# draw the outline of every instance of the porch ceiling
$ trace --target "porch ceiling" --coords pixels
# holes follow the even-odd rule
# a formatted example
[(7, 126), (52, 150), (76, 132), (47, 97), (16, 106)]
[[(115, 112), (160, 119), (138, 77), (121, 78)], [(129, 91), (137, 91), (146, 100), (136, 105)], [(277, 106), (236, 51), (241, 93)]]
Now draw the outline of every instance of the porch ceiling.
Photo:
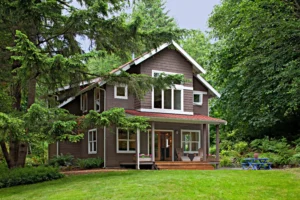
[(194, 124), (222, 124), (226, 125), (227, 121), (220, 119), (202, 115), (192, 115), (172, 114), (159, 113), (147, 112), (142, 112), (134, 110), (125, 110), (126, 114), (130, 116), (141, 116), (146, 117), (150, 120), (148, 121), (159, 122), (166, 122)]

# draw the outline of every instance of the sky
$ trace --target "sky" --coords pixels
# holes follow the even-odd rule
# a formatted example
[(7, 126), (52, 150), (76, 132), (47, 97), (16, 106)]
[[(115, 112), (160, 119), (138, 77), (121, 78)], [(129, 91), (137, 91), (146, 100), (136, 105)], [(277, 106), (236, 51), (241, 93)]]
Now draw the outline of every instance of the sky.
[(170, 16), (174, 17), (176, 21), (181, 28), (192, 29), (201, 29), (199, 30), (204, 31), (208, 30), (207, 22), (210, 15), (215, 5), (220, 4), (220, 0), (167, 0), (166, 6), (166, 10), (168, 10)]

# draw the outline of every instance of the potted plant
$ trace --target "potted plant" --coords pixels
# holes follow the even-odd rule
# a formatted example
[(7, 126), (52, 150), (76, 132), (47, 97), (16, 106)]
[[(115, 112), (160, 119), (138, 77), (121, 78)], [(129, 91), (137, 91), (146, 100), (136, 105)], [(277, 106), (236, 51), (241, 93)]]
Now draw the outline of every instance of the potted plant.
[[(139, 154), (139, 160), (140, 162), (147, 161), (151, 161), (152, 155), (150, 154)], [(136, 161), (136, 155), (134, 155), (133, 160)]]

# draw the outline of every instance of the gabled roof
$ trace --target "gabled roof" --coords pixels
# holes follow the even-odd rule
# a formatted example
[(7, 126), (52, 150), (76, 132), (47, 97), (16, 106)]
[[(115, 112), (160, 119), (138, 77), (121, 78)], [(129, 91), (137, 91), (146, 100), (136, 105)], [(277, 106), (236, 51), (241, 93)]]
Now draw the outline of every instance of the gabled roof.
[[(110, 72), (112, 74), (119, 74), (123, 71), (126, 71), (130, 69), (132, 65), (137, 65), (143, 62), (156, 54), (172, 45), (174, 46), (177, 51), (191, 63), (196, 72), (197, 73), (201, 73), (206, 74), (206, 70), (205, 70), (178, 44), (174, 41), (170, 42), (172, 43), (166, 43), (155, 49), (151, 50), (151, 51), (140, 56), (122, 65), (115, 69)], [(58, 107), (62, 107), (67, 104), (74, 100), (76, 96), (80, 95), (98, 85), (101, 86), (105, 84), (106, 83), (100, 79), (102, 78), (95, 78), (89, 83), (93, 83), (92, 84), (83, 89), (74, 96), (69, 98), (58, 106)], [(205, 85), (208, 89), (211, 94), (216, 96), (220, 99), (220, 94), (203, 78), (199, 75), (196, 75), (197, 79)]]
[(209, 116), (200, 115), (194, 114), (196, 115), (190, 115), (174, 114), (156, 113), (146, 112), (142, 112), (134, 110), (125, 110), (125, 113), (132, 116), (141, 116), (149, 118), (150, 121), (161, 122), (175, 122), (195, 124), (197, 123), (200, 124), (208, 123), (209, 124), (227, 124), (227, 121), (221, 119), (209, 117)]

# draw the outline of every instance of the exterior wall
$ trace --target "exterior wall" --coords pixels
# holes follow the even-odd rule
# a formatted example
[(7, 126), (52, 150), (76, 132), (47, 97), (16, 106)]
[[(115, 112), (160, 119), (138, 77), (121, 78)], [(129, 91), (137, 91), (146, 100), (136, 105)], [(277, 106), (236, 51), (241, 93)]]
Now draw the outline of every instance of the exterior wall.
[[(103, 129), (97, 129), (97, 153), (95, 154), (88, 154), (88, 136), (87, 131), (84, 135), (84, 139), (76, 143), (66, 142), (68, 141), (63, 142), (59, 142), (59, 152), (58, 150), (59, 155), (62, 154), (64, 155), (69, 154), (73, 155), (76, 158), (95, 158), (99, 157), (103, 159), (104, 155), (104, 150), (103, 146), (104, 142), (103, 133)], [(48, 154), (50, 158), (56, 155), (57, 153), (57, 148), (56, 143), (54, 143), (49, 145), (49, 150)]]
[(194, 114), (199, 114), (207, 116), (209, 115), (208, 111), (209, 107), (209, 98), (208, 89), (195, 77), (193, 77), (193, 85), (194, 91), (200, 91), (207, 92), (207, 95), (204, 94), (203, 97), (203, 104), (201, 105), (193, 105), (193, 110)]
[(107, 110), (108, 110), (115, 107), (120, 107), (126, 109), (134, 109), (135, 98), (132, 94), (128, 94), (128, 99), (118, 99), (114, 98), (114, 86), (112, 85), (107, 85), (106, 88), (106, 98)]

